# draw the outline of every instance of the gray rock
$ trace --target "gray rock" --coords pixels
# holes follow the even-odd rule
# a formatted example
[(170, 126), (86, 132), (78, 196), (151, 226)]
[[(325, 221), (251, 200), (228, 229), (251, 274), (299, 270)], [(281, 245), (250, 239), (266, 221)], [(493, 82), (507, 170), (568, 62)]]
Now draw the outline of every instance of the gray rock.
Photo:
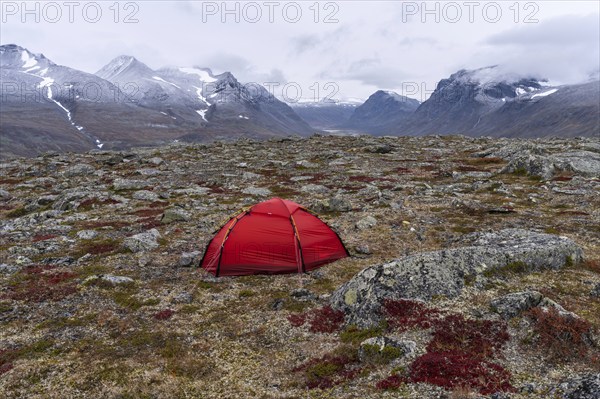
[(551, 397), (558, 397), (562, 399), (600, 399), (600, 373), (597, 374), (589, 374), (572, 378), (567, 380), (550, 390)]
[(201, 255), (201, 252), (197, 251), (192, 251), (194, 252), (186, 252), (182, 253), (178, 263), (179, 266), (183, 267), (187, 267), (192, 266), (197, 262), (199, 262), (199, 259)]
[(77, 238), (87, 240), (95, 238), (98, 234), (96, 231), (92, 230), (82, 230), (78, 232), (77, 233)]
[(13, 274), (19, 271), (20, 269), (20, 267), (13, 265), (6, 264), (2, 263), (1, 265), (0, 263), (0, 274)]
[(543, 299), (543, 295), (536, 291), (527, 291), (521, 292), (511, 293), (498, 298), (493, 299), (490, 304), (493, 310), (501, 315), (505, 319), (509, 319), (517, 316), (526, 311), (539, 305)]
[(261, 187), (255, 187), (251, 186), (246, 188), (242, 190), (243, 195), (244, 194), (262, 197), (270, 196), (272, 193), (269, 189)]
[(454, 180), (475, 179), (480, 179), (482, 180), (491, 178), (492, 174), (493, 173), (487, 172), (480, 172), (476, 171), (466, 172), (461, 172), (453, 171), (452, 173), (452, 177)]
[(161, 223), (166, 224), (177, 221), (189, 221), (191, 218), (190, 214), (182, 208), (174, 207), (166, 209), (161, 218)]
[(149, 185), (148, 182), (140, 180), (132, 180), (128, 179), (118, 178), (113, 181), (113, 190), (138, 190), (143, 188)]
[(397, 357), (408, 357), (415, 353), (417, 346), (415, 342), (411, 341), (398, 340), (390, 337), (382, 336), (377, 337), (373, 337), (361, 342), (358, 353), (359, 359), (363, 362), (368, 361), (370, 357), (374, 355), (373, 350), (374, 348), (378, 349), (378, 353), (382, 354), (386, 348), (395, 348), (400, 349)]
[(71, 177), (89, 175), (93, 174), (96, 170), (94, 167), (88, 164), (82, 164), (77, 164), (72, 166), (68, 168), (63, 172), (64, 176), (69, 177)]
[(155, 157), (148, 159), (148, 163), (149, 163), (153, 164), (157, 166), (162, 164), (164, 161), (162, 158), (158, 157)]
[(8, 191), (1, 189), (0, 190), (0, 200), (8, 200), (12, 198), (12, 196)]
[(113, 286), (122, 285), (128, 285), (134, 283), (134, 281), (132, 278), (124, 276), (117, 276), (109, 274), (102, 274), (100, 275), (93, 275), (86, 278), (82, 283), (84, 285), (92, 285), (102, 283), (108, 284)]
[(297, 300), (302, 301), (311, 301), (316, 299), (317, 297), (312, 292), (307, 289), (303, 288), (298, 288), (300, 289), (294, 289), (290, 294), (291, 297)]
[(346, 199), (339, 197), (334, 197), (329, 200), (329, 202), (328, 207), (330, 211), (335, 212), (347, 212), (352, 210), (352, 205), (350, 201)]
[(328, 194), (330, 191), (330, 189), (322, 185), (316, 184), (308, 184), (301, 187), (300, 191), (310, 194)]
[(600, 283), (597, 283), (594, 288), (591, 290), (590, 295), (595, 298), (600, 298)]
[(372, 253), (368, 245), (366, 244), (360, 244), (355, 247), (355, 251), (359, 254), (363, 254), (368, 255), (372, 254)]
[(440, 295), (451, 297), (458, 296), (464, 287), (466, 276), (479, 276), (484, 272), (499, 269), (515, 262), (522, 262), (529, 270), (560, 269), (568, 262), (576, 264), (582, 260), (583, 252), (581, 248), (568, 238), (517, 229), (507, 229), (491, 233), (477, 233), (466, 236), (463, 240), (468, 246), (437, 251), (414, 254), (388, 263), (369, 267), (360, 272), (349, 281), (334, 292), (331, 298), (332, 307), (346, 312), (346, 322), (363, 327), (376, 325), (381, 320), (380, 307), (384, 298), (402, 298), (427, 300)]
[(374, 217), (370, 215), (358, 221), (355, 225), (355, 227), (359, 230), (364, 230), (372, 228), (376, 226), (377, 225), (377, 221)]
[(132, 198), (137, 200), (148, 201), (156, 201), (159, 199), (159, 195), (151, 191), (145, 190), (140, 190), (133, 193)]
[(171, 303), (178, 304), (189, 304), (193, 302), (193, 296), (191, 293), (187, 292), (183, 292), (179, 294), (172, 298)]
[(152, 168), (143, 168), (137, 171), (137, 172), (142, 175), (145, 176), (153, 176), (160, 175), (162, 172), (160, 170)]
[(156, 241), (160, 238), (160, 234), (157, 229), (152, 229), (146, 232), (137, 234), (132, 236), (125, 239), (123, 244), (126, 248), (135, 253), (149, 251), (159, 247), (159, 243)]

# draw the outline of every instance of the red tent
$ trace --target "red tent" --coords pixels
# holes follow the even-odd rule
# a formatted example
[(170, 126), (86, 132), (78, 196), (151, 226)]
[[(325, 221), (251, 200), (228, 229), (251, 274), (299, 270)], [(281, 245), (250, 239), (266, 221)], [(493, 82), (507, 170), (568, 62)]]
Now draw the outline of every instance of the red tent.
[(235, 216), (225, 224), (208, 244), (200, 266), (216, 276), (229, 276), (238, 275), (299, 273), (309, 271), (336, 260), (348, 256), (348, 252), (335, 232), (330, 229), (325, 223), (301, 206), (291, 201), (277, 198), (257, 204)]

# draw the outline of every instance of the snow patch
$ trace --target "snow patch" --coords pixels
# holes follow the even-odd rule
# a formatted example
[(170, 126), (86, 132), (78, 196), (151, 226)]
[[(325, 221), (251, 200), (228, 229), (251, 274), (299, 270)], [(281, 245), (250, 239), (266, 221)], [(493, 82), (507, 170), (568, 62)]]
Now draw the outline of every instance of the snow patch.
[(180, 71), (187, 74), (192, 74), (197, 75), (200, 79), (202, 81), (208, 83), (217, 82), (215, 81), (219, 80), (213, 77), (206, 71), (201, 69), (195, 68), (179, 68), (179, 72)]
[(179, 86), (171, 82), (166, 81), (163, 79), (157, 76), (153, 76), (152, 79), (165, 83), (172, 85), (177, 88), (182, 89)]
[(30, 55), (28, 51), (22, 51), (21, 54), (21, 59), (24, 63), (22, 67), (23, 68), (30, 68), (34, 66), (38, 63), (36, 59)]
[(547, 91), (533, 95), (532, 98), (540, 97), (544, 97), (552, 94), (558, 91), (558, 89), (552, 89)]
[(196, 93), (199, 99), (209, 106), (211, 106), (210, 105), (206, 99), (202, 94), (202, 88), (196, 86), (192, 86), (196, 89)]
[(251, 119), (249, 117), (241, 115), (239, 115), (239, 118), (246, 119), (246, 120)]
[(205, 115), (207, 111), (208, 110), (197, 110), (196, 112), (201, 116), (204, 121), (208, 122), (205, 116)]

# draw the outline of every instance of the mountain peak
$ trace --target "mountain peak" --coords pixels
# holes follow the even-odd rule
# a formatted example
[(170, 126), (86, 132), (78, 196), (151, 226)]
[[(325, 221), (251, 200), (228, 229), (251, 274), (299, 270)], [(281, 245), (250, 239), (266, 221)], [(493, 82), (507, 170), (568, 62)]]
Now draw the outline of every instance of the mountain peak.
[(41, 53), (37, 54), (31, 52), (25, 48), (15, 44), (0, 45), (0, 65), (4, 67), (20, 68), (29, 70), (34, 69), (38, 69), (42, 66), (52, 65), (54, 64)]
[(129, 55), (120, 55), (112, 60), (97, 72), (96, 75), (107, 80), (114, 79), (127, 72), (134, 71), (140, 74), (144, 74), (153, 73), (152, 69), (134, 57)]

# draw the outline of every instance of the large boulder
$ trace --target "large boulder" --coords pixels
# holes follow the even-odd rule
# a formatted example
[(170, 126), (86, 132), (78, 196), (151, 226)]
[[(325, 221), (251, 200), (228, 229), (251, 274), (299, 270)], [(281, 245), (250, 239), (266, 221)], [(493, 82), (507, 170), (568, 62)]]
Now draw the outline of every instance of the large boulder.
[(428, 300), (435, 296), (455, 297), (459, 295), (465, 286), (465, 281), (482, 274), (490, 275), (494, 273), (512, 269), (517, 265), (523, 271), (529, 271), (549, 269), (559, 269), (568, 264), (576, 264), (582, 260), (583, 250), (571, 240), (565, 237), (518, 229), (506, 229), (498, 232), (470, 234), (462, 240), (464, 247), (415, 254), (387, 263), (369, 267), (360, 272), (349, 281), (334, 292), (331, 298), (331, 303), (333, 307), (346, 313), (346, 321), (351, 324), (356, 324), (362, 327), (373, 326), (381, 321), (381, 302), (387, 298), (400, 298)]

